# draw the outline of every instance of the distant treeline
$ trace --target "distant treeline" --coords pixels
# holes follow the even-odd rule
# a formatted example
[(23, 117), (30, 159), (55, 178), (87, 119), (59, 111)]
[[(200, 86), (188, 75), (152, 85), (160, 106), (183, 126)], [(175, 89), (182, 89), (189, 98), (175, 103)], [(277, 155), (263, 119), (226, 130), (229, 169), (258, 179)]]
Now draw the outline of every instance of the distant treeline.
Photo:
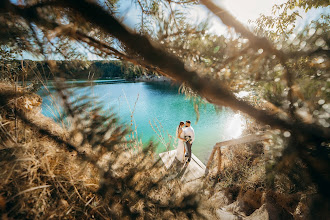
[[(2, 74), (6, 74), (6, 76), (10, 78), (15, 76), (19, 72), (25, 73), (25, 80), (33, 80), (39, 78), (51, 80), (55, 77), (60, 77), (68, 79), (109, 79), (122, 78), (128, 80), (133, 80), (138, 77), (145, 74), (149, 75), (154, 73), (128, 63), (120, 61), (84, 61), (80, 60), (62, 61), (55, 60), (49, 61), (16, 60), (13, 60), (3, 66), (2, 70)], [(19, 80), (23, 77), (19, 76)]]

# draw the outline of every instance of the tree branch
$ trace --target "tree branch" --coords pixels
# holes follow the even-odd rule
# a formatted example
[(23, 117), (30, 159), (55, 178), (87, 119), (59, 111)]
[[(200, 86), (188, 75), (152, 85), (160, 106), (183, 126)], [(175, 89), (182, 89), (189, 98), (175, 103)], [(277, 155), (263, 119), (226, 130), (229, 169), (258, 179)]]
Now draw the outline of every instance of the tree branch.
[[(317, 125), (311, 125), (298, 121), (297, 122), (279, 118), (266, 111), (257, 109), (246, 102), (237, 99), (233, 94), (221, 81), (201, 75), (195, 71), (190, 71), (185, 68), (185, 64), (175, 56), (166, 52), (159, 44), (150, 40), (146, 37), (135, 33), (131, 31), (120, 23), (114, 16), (105, 11), (102, 7), (90, 2), (77, 0), (70, 0), (66, 1), (59, 1), (62, 3), (61, 7), (68, 7), (78, 12), (88, 21), (98, 26), (104, 31), (116, 38), (143, 58), (145, 63), (156, 67), (162, 71), (161, 73), (166, 75), (180, 82), (186, 82), (188, 85), (211, 103), (221, 106), (228, 106), (235, 110), (239, 110), (249, 115), (262, 123), (270, 125), (274, 128), (278, 128), (284, 130), (290, 130), (303, 135), (306, 139), (315, 143), (319, 143), (323, 140), (328, 140), (330, 137), (329, 131)], [(273, 48), (264, 41), (265, 47), (272, 51)]]
[[(185, 82), (202, 96), (212, 103), (218, 105), (231, 107), (232, 109), (239, 110), (251, 116), (264, 124), (268, 124), (276, 128), (291, 130), (295, 131), (318, 142), (321, 139), (329, 139), (330, 135), (328, 131), (318, 126), (313, 126), (305, 124), (301, 122), (295, 122), (281, 119), (262, 110), (258, 110), (246, 102), (237, 99), (229, 89), (218, 80), (211, 79), (206, 76), (202, 76), (195, 71), (190, 71), (186, 70), (184, 63), (173, 55), (168, 53), (158, 44), (148, 39), (147, 37), (134, 33), (117, 21), (112, 15), (108, 13), (101, 7), (95, 4), (85, 1), (71, 0), (65, 2), (69, 7), (77, 11), (89, 21), (97, 25), (105, 31), (118, 39), (128, 47), (139, 54), (144, 58), (145, 62), (151, 65), (156, 66), (169, 76), (181, 82)], [(265, 38), (264, 40), (265, 48), (273, 49)], [(278, 51), (277, 54), (284, 54)]]

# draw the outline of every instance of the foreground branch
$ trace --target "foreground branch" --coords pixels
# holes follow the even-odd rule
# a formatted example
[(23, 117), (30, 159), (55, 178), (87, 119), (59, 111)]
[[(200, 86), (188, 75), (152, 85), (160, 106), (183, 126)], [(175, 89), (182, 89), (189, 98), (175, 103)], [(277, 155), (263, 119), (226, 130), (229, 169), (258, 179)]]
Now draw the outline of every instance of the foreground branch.
[[(78, 12), (88, 21), (98, 26), (106, 32), (116, 38), (143, 58), (143, 66), (155, 67), (160, 70), (159, 72), (178, 81), (187, 83), (192, 89), (196, 91), (210, 102), (219, 106), (227, 106), (235, 110), (239, 110), (249, 115), (262, 123), (284, 130), (289, 130), (302, 135), (309, 141), (318, 144), (324, 140), (330, 139), (330, 132), (319, 126), (306, 124), (302, 122), (297, 122), (279, 118), (266, 111), (257, 109), (246, 102), (237, 99), (231, 91), (219, 80), (200, 75), (199, 72), (187, 70), (183, 62), (173, 55), (168, 53), (158, 44), (150, 40), (146, 37), (135, 33), (131, 31), (123, 25), (114, 17), (102, 8), (102, 7), (90, 2), (77, 0), (72, 0), (68, 1), (57, 1), (56, 6), (66, 8), (68, 7)], [(30, 19), (33, 14), (25, 12), (21, 8), (16, 10), (23, 18)], [(248, 36), (252, 38), (247, 31)], [(18, 7), (13, 5), (11, 7)], [(270, 47), (266, 45), (265, 48)]]
[(87, 20), (97, 25), (111, 35), (119, 40), (128, 47), (143, 57), (146, 63), (159, 68), (169, 76), (180, 82), (185, 82), (202, 96), (212, 103), (221, 106), (228, 106), (235, 110), (239, 110), (251, 116), (261, 122), (270, 125), (275, 128), (294, 131), (303, 135), (311, 141), (318, 143), (322, 140), (330, 138), (330, 134), (325, 129), (315, 125), (308, 125), (301, 122), (297, 122), (281, 119), (265, 111), (257, 109), (246, 102), (237, 99), (229, 89), (220, 81), (215, 80), (199, 74), (195, 71), (190, 71), (186, 69), (183, 62), (173, 55), (166, 52), (164, 48), (144, 36), (134, 33), (125, 27), (115, 18), (101, 7), (95, 4), (86, 1), (70, 0), (62, 4), (77, 11)]

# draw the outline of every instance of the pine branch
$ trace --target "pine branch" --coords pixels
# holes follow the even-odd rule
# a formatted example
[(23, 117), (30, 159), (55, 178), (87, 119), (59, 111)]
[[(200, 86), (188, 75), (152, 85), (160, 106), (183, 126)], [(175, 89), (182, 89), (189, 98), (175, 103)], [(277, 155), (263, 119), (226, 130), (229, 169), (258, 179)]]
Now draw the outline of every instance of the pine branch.
[[(141, 65), (148, 65), (153, 66), (160, 70), (161, 74), (168, 76), (180, 82), (185, 82), (193, 89), (210, 102), (219, 106), (227, 106), (235, 110), (239, 110), (249, 115), (262, 123), (267, 124), (275, 128), (292, 131), (305, 137), (306, 141), (310, 141), (314, 143), (319, 143), (330, 138), (330, 132), (322, 127), (315, 125), (306, 124), (300, 121), (295, 121), (287, 119), (282, 119), (266, 111), (257, 109), (244, 101), (238, 100), (230, 90), (219, 80), (210, 79), (208, 76), (204, 76), (195, 71), (190, 71), (185, 68), (185, 64), (175, 56), (166, 52), (159, 44), (150, 40), (145, 36), (140, 35), (130, 30), (122, 24), (111, 14), (104, 10), (101, 6), (87, 1), (71, 0), (67, 1), (58, 1), (57, 7), (70, 8), (81, 14), (86, 20), (98, 26), (104, 31), (119, 40), (125, 45), (144, 59), (144, 61)], [(228, 24), (237, 25), (237, 29), (250, 38), (253, 42), (260, 41), (260, 47), (278, 54), (284, 59), (285, 55), (281, 52), (272, 48), (266, 39), (255, 38), (254, 35), (238, 23), (235, 23), (236, 19), (233, 23), (229, 22)], [(26, 19), (33, 20), (37, 18), (32, 16), (34, 11), (28, 14), (26, 10), (30, 10), (30, 8), (25, 9), (12, 5), (16, 8), (16, 12)], [(231, 15), (228, 14), (229, 18), (225, 17), (224, 20), (228, 21)]]

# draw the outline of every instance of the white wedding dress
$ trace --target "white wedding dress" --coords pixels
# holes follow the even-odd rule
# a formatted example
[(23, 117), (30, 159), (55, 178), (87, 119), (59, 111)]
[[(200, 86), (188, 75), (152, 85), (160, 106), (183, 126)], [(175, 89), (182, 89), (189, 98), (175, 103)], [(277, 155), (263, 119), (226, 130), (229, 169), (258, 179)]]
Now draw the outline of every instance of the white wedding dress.
[[(184, 161), (185, 157), (185, 145), (183, 140), (179, 139), (178, 138), (178, 142), (177, 149), (176, 158), (182, 163), (184, 163), (185, 159)], [(180, 135), (180, 138), (184, 138), (184, 132), (183, 129)]]

